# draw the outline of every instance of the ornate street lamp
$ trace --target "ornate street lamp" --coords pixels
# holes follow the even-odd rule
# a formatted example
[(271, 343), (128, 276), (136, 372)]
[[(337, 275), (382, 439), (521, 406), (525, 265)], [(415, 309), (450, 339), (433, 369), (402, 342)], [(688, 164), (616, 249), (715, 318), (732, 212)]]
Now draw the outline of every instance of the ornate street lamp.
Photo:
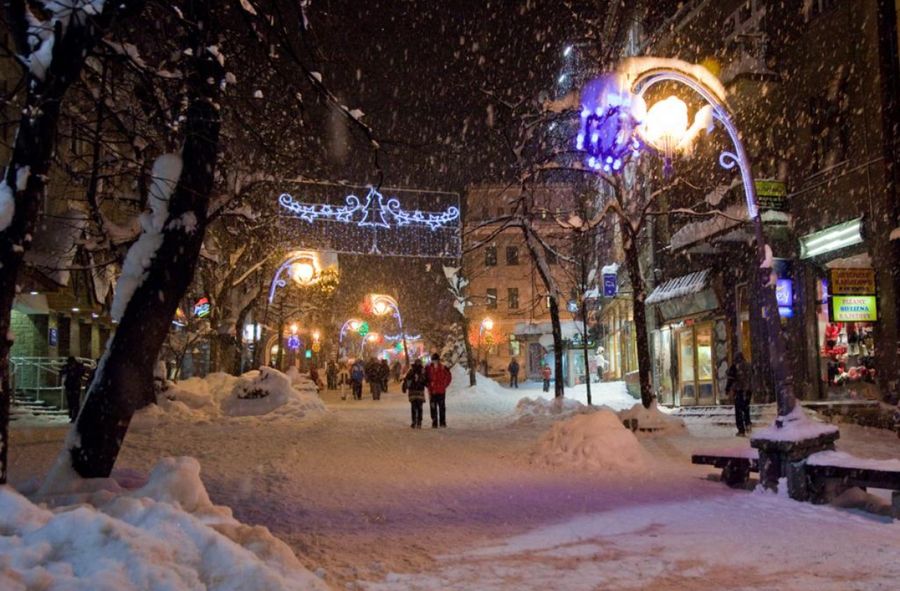
[[(605, 77), (587, 86), (582, 94), (582, 127), (576, 140), (576, 147), (587, 152), (586, 161), (589, 168), (609, 174), (621, 171), (624, 166), (624, 159), (636, 152), (641, 143), (649, 145), (663, 154), (667, 176), (671, 170), (673, 156), (678, 152), (688, 150), (699, 131), (710, 126), (713, 121), (719, 122), (727, 132), (734, 147), (734, 152), (722, 151), (718, 163), (727, 170), (737, 166), (742, 178), (749, 220), (754, 227), (763, 299), (763, 310), (769, 339), (769, 360), (774, 378), (779, 418), (775, 421), (778, 427), (795, 406), (792, 384), (785, 367), (785, 349), (776, 297), (776, 282), (772, 276), (771, 251), (765, 241), (750, 162), (738, 132), (728, 112), (724, 88), (719, 80), (705, 68), (678, 60), (640, 57), (627, 59), (619, 67), (615, 77)], [(692, 126), (687, 126), (687, 107), (679, 98), (669, 97), (647, 108), (643, 97), (650, 88), (664, 82), (681, 84), (696, 93), (706, 104), (696, 115)]]
[(386, 294), (376, 294), (374, 293), (369, 295), (369, 299), (372, 312), (378, 316), (383, 316), (392, 312), (397, 320), (403, 345), (405, 359), (407, 367), (410, 365), (409, 354), (402, 319), (396, 299)]

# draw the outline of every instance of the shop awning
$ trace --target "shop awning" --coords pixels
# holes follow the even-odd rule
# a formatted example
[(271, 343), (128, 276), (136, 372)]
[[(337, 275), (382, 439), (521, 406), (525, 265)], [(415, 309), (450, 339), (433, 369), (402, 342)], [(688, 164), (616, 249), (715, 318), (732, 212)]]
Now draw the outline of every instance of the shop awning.
[(645, 301), (645, 303), (650, 305), (657, 304), (670, 300), (694, 294), (699, 293), (708, 287), (711, 269), (705, 269), (703, 270), (668, 280), (655, 288)]

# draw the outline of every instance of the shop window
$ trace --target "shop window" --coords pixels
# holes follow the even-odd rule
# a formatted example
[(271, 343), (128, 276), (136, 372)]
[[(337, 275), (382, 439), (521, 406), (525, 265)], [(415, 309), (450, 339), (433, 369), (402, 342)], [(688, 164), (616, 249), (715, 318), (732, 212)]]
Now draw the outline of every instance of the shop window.
[(519, 265), (519, 250), (517, 246), (506, 246), (506, 261), (507, 265)]
[(507, 297), (508, 305), (509, 309), (519, 309), (519, 295), (518, 288), (508, 288), (507, 292), (508, 298)]
[(496, 309), (498, 301), (498, 294), (496, 288), (489, 288), (486, 290), (487, 308), (490, 309)]
[(485, 249), (485, 267), (492, 267), (497, 265), (497, 246), (486, 246)]

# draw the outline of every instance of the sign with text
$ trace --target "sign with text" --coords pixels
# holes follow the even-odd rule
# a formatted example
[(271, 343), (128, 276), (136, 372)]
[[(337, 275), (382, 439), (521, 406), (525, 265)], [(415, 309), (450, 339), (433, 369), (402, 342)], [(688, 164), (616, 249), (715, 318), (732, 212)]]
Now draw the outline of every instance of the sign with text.
[(603, 274), (603, 295), (606, 297), (614, 297), (617, 293), (617, 275), (613, 274)]
[(872, 322), (877, 321), (876, 296), (846, 296), (834, 295), (831, 302), (832, 321), (837, 322)]
[(784, 182), (776, 180), (757, 179), (754, 183), (757, 195), (758, 204), (761, 209), (766, 209), (782, 211), (786, 211), (788, 208), (786, 188)]
[(857, 268), (849, 268), (845, 269), (830, 269), (830, 283), (832, 295), (873, 295), (876, 293), (875, 284), (875, 274), (873, 269)]

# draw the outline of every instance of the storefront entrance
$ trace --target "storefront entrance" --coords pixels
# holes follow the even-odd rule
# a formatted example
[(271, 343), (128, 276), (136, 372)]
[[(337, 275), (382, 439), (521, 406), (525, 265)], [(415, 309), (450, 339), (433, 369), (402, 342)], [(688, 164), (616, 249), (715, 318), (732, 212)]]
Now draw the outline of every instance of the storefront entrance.
[(713, 339), (713, 323), (706, 322), (685, 327), (676, 331), (676, 337), (678, 365), (678, 392), (681, 405), (714, 405), (716, 400), (716, 387), (714, 377), (715, 362), (712, 343)]

